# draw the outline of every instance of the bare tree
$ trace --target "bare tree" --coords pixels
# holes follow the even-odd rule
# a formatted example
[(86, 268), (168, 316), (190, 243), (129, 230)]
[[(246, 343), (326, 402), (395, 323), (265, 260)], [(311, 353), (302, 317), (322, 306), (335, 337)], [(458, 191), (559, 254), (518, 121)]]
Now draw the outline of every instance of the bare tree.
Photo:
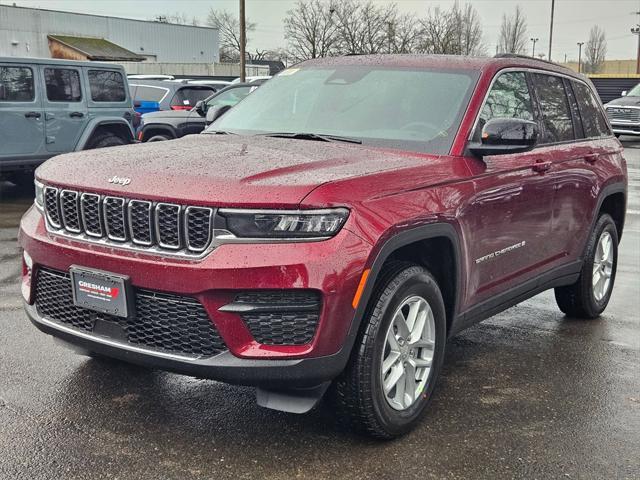
[(188, 15), (184, 12), (177, 12), (172, 14), (166, 14), (158, 15), (154, 16), (153, 20), (162, 23), (168, 23), (184, 25), (190, 25), (197, 26), (199, 25), (199, 21), (197, 17), (193, 17), (190, 19)]
[(449, 10), (443, 10), (438, 7), (429, 11), (427, 17), (421, 21), (422, 30), (418, 50), (425, 53), (442, 54), (473, 55), (481, 55), (485, 49), (483, 42), (483, 33), (480, 18), (476, 10), (472, 5), (468, 4), (461, 8), (457, 3)]
[[(207, 18), (207, 24), (219, 29), (220, 49), (220, 61), (237, 62), (240, 57), (240, 32), (239, 21), (237, 17), (227, 11), (217, 11), (211, 8)], [(251, 32), (255, 30), (256, 24), (247, 20), (246, 23), (246, 29), (247, 33)], [(248, 43), (248, 37), (245, 42)]]
[(347, 54), (373, 54), (387, 52), (390, 44), (389, 32), (393, 29), (394, 22), (397, 16), (395, 3), (384, 6), (377, 6), (370, 0), (364, 2), (357, 0), (344, 0), (333, 5), (338, 27), (338, 43), (337, 47), (340, 53)]
[(337, 40), (337, 25), (334, 21), (333, 16), (335, 10), (327, 3), (317, 0), (305, 1), (299, 0), (292, 9), (288, 11), (284, 21), (285, 38), (287, 42), (290, 56), (294, 59), (299, 60), (327, 56), (333, 50)]
[(588, 41), (586, 42), (584, 68), (584, 73), (598, 73), (604, 63), (607, 51), (607, 42), (605, 37), (605, 33), (599, 26), (595, 25), (590, 30)]
[(502, 53), (524, 54), (527, 47), (527, 24), (523, 12), (518, 4), (514, 14), (508, 17), (506, 14), (503, 14), (501, 27), (498, 42), (498, 50)]
[(420, 29), (420, 23), (414, 14), (404, 14), (395, 17), (388, 25), (388, 31), (387, 35), (391, 48), (389, 48), (390, 52), (395, 53), (414, 53), (418, 47), (421, 32)]

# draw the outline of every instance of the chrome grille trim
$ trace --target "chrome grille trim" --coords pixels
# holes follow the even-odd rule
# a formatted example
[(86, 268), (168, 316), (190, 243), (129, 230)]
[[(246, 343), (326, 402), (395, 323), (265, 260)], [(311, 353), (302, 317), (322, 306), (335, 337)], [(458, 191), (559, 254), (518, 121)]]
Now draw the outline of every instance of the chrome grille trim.
[[(102, 238), (104, 235), (104, 230), (101, 212), (101, 196), (96, 194), (86, 193), (82, 193), (80, 197), (80, 213), (84, 230), (84, 231), (88, 236), (96, 238)], [(86, 204), (91, 201), (95, 201), (95, 214), (97, 215), (97, 219), (90, 219), (94, 221), (89, 222), (87, 210), (88, 208)], [(94, 222), (98, 222), (99, 230), (90, 230), (89, 225)]]
[[(179, 257), (189, 259), (198, 259), (203, 257), (218, 245), (214, 242), (213, 221), (216, 210), (208, 207), (190, 206), (112, 196), (105, 196), (93, 193), (47, 186), (45, 190), (44, 216), (46, 228), (50, 233), (93, 244), (156, 255)], [(69, 211), (62, 211), (65, 204), (71, 206)], [(61, 201), (64, 191), (66, 202)], [(77, 214), (77, 224), (72, 220)]]
[[(58, 189), (54, 187), (46, 187), (44, 194), (44, 207), (45, 209), (47, 222), (52, 226), (56, 228), (62, 228), (61, 221), (59, 199), (58, 193)], [(54, 195), (53, 206), (50, 205), (51, 200), (49, 196)], [(57, 219), (51, 218), (54, 213)]]
[(605, 109), (608, 117), (610, 121), (619, 121), (632, 123), (636, 123), (640, 122), (640, 108), (632, 106), (610, 106)]
[[(161, 248), (165, 248), (173, 250), (179, 250), (182, 246), (182, 229), (180, 217), (182, 209), (180, 205), (165, 203), (157, 203), (155, 209), (155, 227), (158, 244)], [(175, 229), (162, 228), (160, 224), (165, 221), (164, 215), (167, 215), (166, 220), (173, 223), (175, 219)], [(175, 214), (165, 211), (167, 210), (174, 210)], [(173, 237), (175, 237), (175, 241), (173, 241)]]
[[(127, 215), (129, 227), (129, 232), (132, 242), (138, 245), (147, 246), (153, 245), (153, 235), (154, 227), (153, 206), (152, 202), (140, 200), (129, 200), (127, 210)], [(136, 206), (142, 206), (146, 209), (148, 221), (147, 223), (148, 233), (148, 240), (137, 237), (136, 234), (140, 234), (142, 232), (136, 231), (133, 220), (133, 211)]]
[[(126, 207), (125, 200), (119, 197), (105, 196), (102, 203), (103, 209), (103, 215), (106, 233), (109, 239), (117, 241), (126, 241), (127, 239), (126, 233), (127, 229), (126, 220)], [(121, 224), (117, 225), (114, 221), (110, 221), (112, 217), (108, 212), (109, 206), (111, 203), (115, 204), (120, 210), (120, 214), (122, 218)], [(111, 232), (120, 226), (124, 234), (121, 236), (115, 235)]]
[[(82, 230), (82, 225), (80, 221), (79, 196), (77, 191), (63, 189), (61, 190), (58, 202), (60, 209), (62, 223), (65, 229), (73, 233), (80, 233)], [(74, 207), (71, 209), (66, 208), (67, 201), (73, 202)]]
[[(213, 232), (213, 220), (214, 210), (210, 208), (189, 206), (185, 209), (184, 216), (184, 229), (187, 248), (195, 252), (204, 252), (209, 246), (211, 244)], [(207, 230), (208, 234), (207, 239), (202, 246), (197, 246), (193, 244), (191, 233), (190, 231), (191, 227), (189, 222), (192, 214), (197, 211), (204, 212), (207, 216), (209, 226)]]

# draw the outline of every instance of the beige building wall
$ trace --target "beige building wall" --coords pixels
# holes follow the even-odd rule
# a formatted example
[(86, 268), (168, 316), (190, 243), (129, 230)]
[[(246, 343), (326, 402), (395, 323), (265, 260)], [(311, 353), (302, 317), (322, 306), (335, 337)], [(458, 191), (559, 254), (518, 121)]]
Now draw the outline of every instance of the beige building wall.
[[(614, 75), (636, 75), (636, 59), (628, 59), (626, 60), (606, 60), (603, 66), (597, 74)], [(578, 61), (564, 63), (563, 65), (577, 72), (578, 70)]]

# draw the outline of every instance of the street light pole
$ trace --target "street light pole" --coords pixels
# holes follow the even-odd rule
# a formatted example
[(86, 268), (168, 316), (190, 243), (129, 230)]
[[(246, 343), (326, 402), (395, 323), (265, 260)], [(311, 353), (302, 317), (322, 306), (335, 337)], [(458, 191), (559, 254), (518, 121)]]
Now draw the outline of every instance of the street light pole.
[(554, 10), (555, 0), (551, 0), (551, 10), (550, 25), (549, 42), (548, 57), (547, 57), (550, 62), (552, 58), (551, 56), (552, 48), (553, 30), (554, 14)]
[(244, 83), (246, 80), (246, 61), (245, 57), (246, 53), (246, 35), (245, 12), (245, 0), (240, 0), (239, 24), (240, 22), (240, 82)]
[(640, 73), (640, 25), (636, 25), (638, 26), (631, 28), (631, 33), (637, 36), (638, 37), (637, 48), (636, 70), (636, 74)]
[(529, 40), (531, 40), (533, 45), (532, 50), (532, 57), (536, 58), (535, 57), (535, 46), (539, 38), (532, 38)]
[(584, 42), (578, 42), (577, 44), (579, 48), (578, 68), (578, 73), (581, 73), (581, 54), (582, 44), (583, 46)]

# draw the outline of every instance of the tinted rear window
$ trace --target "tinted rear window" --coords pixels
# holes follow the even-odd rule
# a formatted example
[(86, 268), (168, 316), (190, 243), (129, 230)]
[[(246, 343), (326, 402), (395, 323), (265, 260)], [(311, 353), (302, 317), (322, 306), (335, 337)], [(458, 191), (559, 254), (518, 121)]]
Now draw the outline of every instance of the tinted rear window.
[(13, 102), (28, 102), (33, 101), (35, 97), (34, 88), (33, 72), (30, 68), (22, 67), (16, 67), (0, 66), (0, 101)]
[(584, 130), (585, 137), (589, 138), (606, 136), (610, 135), (609, 127), (602, 113), (599, 103), (588, 86), (579, 82), (572, 82), (577, 101)]
[(541, 74), (533, 74), (537, 93), (542, 112), (545, 131), (544, 134), (543, 143), (556, 143), (575, 139), (572, 119), (569, 105), (562, 78), (557, 76)]
[(168, 89), (160, 87), (148, 86), (142, 85), (138, 85), (135, 91), (135, 101), (145, 101), (160, 102), (164, 98), (168, 91)]
[(88, 74), (92, 100), (96, 102), (121, 102), (126, 100), (126, 94), (124, 81), (120, 72), (105, 70), (89, 70)]
[(171, 105), (174, 106), (189, 106), (193, 107), (199, 101), (207, 98), (216, 90), (212, 88), (202, 89), (191, 88), (187, 87), (188, 88), (183, 88), (177, 91), (172, 100)]
[(77, 70), (58, 68), (44, 68), (44, 74), (48, 101), (59, 102), (81, 102), (82, 96), (79, 72)]

